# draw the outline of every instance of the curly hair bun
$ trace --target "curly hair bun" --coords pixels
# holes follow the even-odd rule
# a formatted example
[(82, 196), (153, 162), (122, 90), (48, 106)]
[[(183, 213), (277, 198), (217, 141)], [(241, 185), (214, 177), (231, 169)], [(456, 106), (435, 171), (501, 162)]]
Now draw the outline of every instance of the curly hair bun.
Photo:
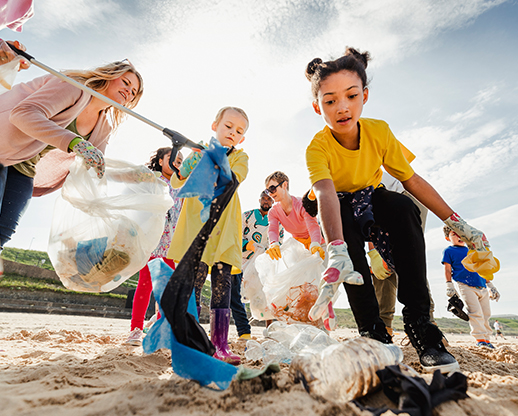
[(319, 58), (316, 58), (309, 62), (306, 69), (306, 77), (309, 81), (321, 65), (323, 61)]
[(346, 47), (346, 50), (344, 56), (348, 56), (351, 55), (353, 56), (364, 65), (364, 68), (367, 68), (368, 64), (368, 62), (371, 58), (369, 52), (360, 53), (357, 49), (350, 47)]

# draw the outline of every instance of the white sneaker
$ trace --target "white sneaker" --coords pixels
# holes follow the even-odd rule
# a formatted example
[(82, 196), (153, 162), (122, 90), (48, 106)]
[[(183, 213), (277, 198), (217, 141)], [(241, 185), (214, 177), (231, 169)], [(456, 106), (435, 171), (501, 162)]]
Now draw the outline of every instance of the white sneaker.
[(150, 319), (149, 321), (145, 323), (143, 330), (143, 331), (146, 335), (150, 329), (157, 320), (157, 314), (154, 314)]
[(124, 344), (134, 346), (142, 346), (143, 332), (140, 328), (135, 328), (130, 334), (128, 338), (124, 343)]

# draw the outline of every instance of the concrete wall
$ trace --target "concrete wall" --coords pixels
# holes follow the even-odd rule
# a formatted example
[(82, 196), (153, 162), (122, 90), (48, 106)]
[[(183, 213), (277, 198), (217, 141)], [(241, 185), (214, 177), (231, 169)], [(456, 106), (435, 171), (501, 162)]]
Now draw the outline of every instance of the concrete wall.
[[(21, 276), (33, 278), (51, 279), (56, 280), (60, 282), (59, 276), (57, 275), (55, 271), (49, 270), (36, 266), (23, 264), (3, 259), (4, 271), (5, 274), (15, 274)], [(120, 286), (110, 291), (110, 293), (121, 294), (127, 294), (129, 288)]]

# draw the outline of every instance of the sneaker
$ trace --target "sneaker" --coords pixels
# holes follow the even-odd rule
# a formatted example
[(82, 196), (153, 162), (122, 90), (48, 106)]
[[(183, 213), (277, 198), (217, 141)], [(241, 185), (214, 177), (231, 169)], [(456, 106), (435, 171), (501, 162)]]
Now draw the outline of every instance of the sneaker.
[(479, 347), (486, 347), (491, 349), (495, 349), (495, 348), (490, 342), (484, 341), (480, 341), (475, 344)]
[(442, 342), (443, 335), (439, 328), (431, 323), (428, 316), (424, 316), (413, 322), (405, 322), (405, 331), (409, 338), (419, 357), (421, 364), (425, 372), (433, 372), (438, 369), (443, 373), (448, 373), (459, 369), (459, 364), (450, 352), (448, 352)]
[(150, 319), (144, 326), (143, 331), (146, 335), (150, 329), (157, 320), (157, 314), (154, 314)]
[(359, 331), (360, 336), (369, 338), (374, 339), (381, 342), (385, 344), (393, 344), (392, 337), (388, 333), (386, 328), (384, 324), (380, 323), (381, 324), (374, 324), (372, 328), (373, 329)]
[(142, 346), (143, 332), (140, 328), (135, 328), (130, 334), (128, 338), (124, 343), (124, 344), (134, 346)]
[(491, 349), (495, 349), (495, 347), (488, 341), (487, 340), (486, 345), (487, 347)]

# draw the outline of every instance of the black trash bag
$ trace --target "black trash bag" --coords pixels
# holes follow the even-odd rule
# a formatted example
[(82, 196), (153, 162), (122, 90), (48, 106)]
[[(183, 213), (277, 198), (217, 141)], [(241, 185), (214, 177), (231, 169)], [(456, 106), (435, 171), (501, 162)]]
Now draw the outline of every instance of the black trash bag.
[(210, 234), (230, 201), (239, 184), (235, 175), (232, 171), (232, 182), (227, 184), (222, 194), (215, 198), (211, 205), (209, 218), (200, 231), (181, 260), (164, 290), (161, 300), (161, 306), (165, 316), (171, 326), (174, 335), (179, 343), (212, 356), (215, 352), (215, 348), (209, 339), (206, 333), (194, 316), (187, 312), (189, 300), (193, 292), (195, 276)]
[(378, 416), (389, 410), (396, 414), (407, 413), (413, 416), (431, 416), (433, 408), (446, 401), (451, 400), (458, 400), (468, 398), (467, 392), (467, 377), (458, 371), (449, 376), (443, 376), (439, 369), (434, 372), (431, 384), (427, 385), (425, 380), (419, 377), (413, 377), (403, 374), (398, 365), (392, 365), (376, 372), (380, 379), (383, 391), (390, 400), (398, 404), (398, 409), (389, 409), (386, 407), (379, 409), (364, 407), (355, 400), (354, 403), (363, 410), (367, 410)]

